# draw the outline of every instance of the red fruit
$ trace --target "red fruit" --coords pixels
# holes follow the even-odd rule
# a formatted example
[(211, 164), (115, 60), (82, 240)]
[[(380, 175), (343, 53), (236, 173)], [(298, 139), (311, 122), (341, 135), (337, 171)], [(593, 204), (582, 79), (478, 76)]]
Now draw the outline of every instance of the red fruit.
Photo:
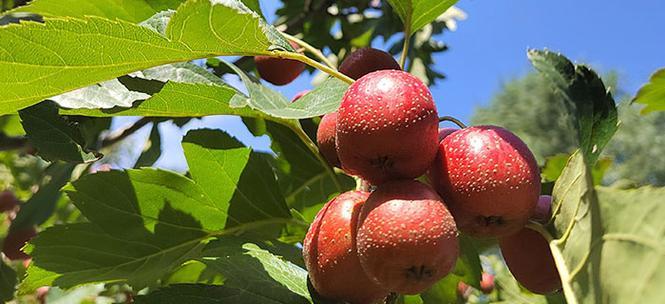
[(341, 64), (339, 68), (339, 71), (353, 79), (358, 79), (365, 75), (375, 71), (384, 70), (401, 70), (401, 68), (397, 61), (389, 53), (373, 48), (361, 48), (350, 54)]
[(478, 126), (459, 130), (448, 136), (440, 143), (438, 155), (430, 171), (430, 179), (439, 193), (448, 200), (448, 205), (461, 231), (477, 237), (496, 237), (505, 236), (516, 232), (524, 226), (533, 212), (540, 192), (540, 180), (539, 169), (533, 155), (525, 144), (516, 136), (507, 130), (496, 126)]
[(436, 155), (438, 123), (437, 111), (428, 88), (417, 78), (405, 72), (392, 70), (372, 72), (353, 83), (345, 93), (338, 112), (337, 135), (337, 147), (339, 158), (345, 171), (353, 175), (357, 175), (375, 185), (391, 180), (415, 178), (425, 173)]
[(548, 195), (541, 195), (538, 200), (537, 205), (533, 214), (532, 219), (542, 223), (546, 223), (550, 220), (551, 212), (552, 196)]
[(311, 91), (309, 90), (303, 90), (305, 91), (301, 91), (294, 96), (292, 100), (292, 102), (294, 102), (305, 95)]
[[(300, 75), (305, 70), (305, 64), (296, 60), (288, 59), (283, 59), (267, 56), (255, 56), (254, 58), (258, 72), (261, 78), (275, 85), (284, 85), (290, 83)], [(290, 42), (291, 46), (295, 49), (299, 48), (298, 43)]]
[(379, 186), (369, 197), (361, 211), (358, 224), (357, 248), (361, 264), (367, 275), (386, 289), (403, 294), (417, 294), (429, 288), (453, 269), (458, 256), (459, 247), (457, 237), (457, 231), (454, 220), (441, 199), (431, 188), (419, 182), (411, 180), (389, 182)]
[(491, 274), (483, 272), (482, 275), (480, 283), (480, 289), (483, 293), (488, 294), (492, 292), (495, 286), (494, 283), (494, 276)]
[(458, 295), (462, 297), (463, 299), (467, 299), (469, 295), (470, 291), (470, 286), (463, 282), (464, 281), (459, 281), (457, 287), (457, 291)]
[(361, 208), (370, 193), (359, 191), (351, 191), (341, 194), (326, 204), (317, 215), (310, 227), (303, 244), (303, 254), (311, 283), (320, 295), (331, 300), (341, 300), (356, 304), (362, 304), (371, 303), (386, 297), (388, 292), (377, 285), (366, 276), (362, 269), (356, 251), (355, 236), (358, 216)]
[(27, 254), (20, 250), (26, 243), (36, 235), (36, 229), (33, 227), (19, 230), (10, 230), (8, 234), (4, 240), (3, 245), (2, 252), (11, 260), (23, 260), (28, 259), (31, 257)]
[(553, 293), (561, 288), (561, 281), (548, 243), (542, 235), (535, 231), (527, 228), (524, 228), (515, 234), (501, 239), (499, 243), (503, 257), (509, 269), (517, 281), (521, 283), (524, 287), (534, 293), (543, 294)]
[(451, 128), (439, 128), (438, 131), (438, 140), (439, 142), (443, 140), (444, 138), (458, 130), (459, 129)]
[(317, 131), (317, 142), (320, 152), (326, 160), (331, 166), (337, 167), (341, 167), (335, 143), (336, 137), (336, 127), (338, 115), (337, 111), (324, 115), (319, 124)]
[(17, 198), (12, 191), (7, 190), (0, 193), (0, 212), (6, 212), (12, 210), (13, 210), (18, 206), (19, 202)]

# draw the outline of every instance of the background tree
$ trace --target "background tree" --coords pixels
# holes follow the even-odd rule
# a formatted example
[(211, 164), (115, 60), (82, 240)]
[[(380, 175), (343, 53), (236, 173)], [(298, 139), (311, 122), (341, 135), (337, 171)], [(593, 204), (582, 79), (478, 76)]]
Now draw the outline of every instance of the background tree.
[[(504, 83), (499, 91), (486, 106), (478, 107), (473, 114), (471, 120), (473, 124), (493, 124), (502, 126), (518, 134), (529, 146), (541, 165), (545, 163), (546, 158), (561, 153), (570, 153), (577, 147), (565, 109), (561, 107), (561, 97), (552, 90), (550, 82), (537, 73), (529, 73), (524, 76)], [(646, 115), (640, 115), (641, 105), (631, 105), (625, 93), (621, 90), (615, 73), (609, 73), (604, 80), (612, 90), (617, 100), (623, 100), (618, 107), (619, 117), (622, 123), (613, 140), (605, 150), (604, 155), (612, 160), (612, 165), (605, 177), (605, 184), (621, 180), (642, 184), (665, 185), (665, 160), (661, 157), (665, 152), (665, 132), (665, 113), (657, 112)]]

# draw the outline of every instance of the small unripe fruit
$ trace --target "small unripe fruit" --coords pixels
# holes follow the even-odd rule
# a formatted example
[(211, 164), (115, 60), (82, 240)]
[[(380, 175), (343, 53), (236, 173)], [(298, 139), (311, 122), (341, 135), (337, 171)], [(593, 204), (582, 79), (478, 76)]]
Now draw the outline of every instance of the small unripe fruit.
[(527, 289), (534, 293), (541, 294), (547, 294), (561, 289), (561, 281), (548, 243), (544, 237), (537, 232), (528, 228), (524, 228), (517, 233), (500, 239), (499, 245), (506, 264), (513, 275), (518, 282)]
[[(283, 59), (267, 56), (255, 56), (254, 59), (259, 74), (261, 78), (275, 85), (284, 85), (289, 83), (296, 79), (305, 69), (305, 64), (296, 60), (288, 59)], [(294, 49), (298, 49), (300, 46), (293, 42), (289, 42)]]
[(550, 219), (551, 215), (552, 196), (548, 195), (541, 195), (538, 200), (537, 205), (533, 214), (532, 217), (533, 220), (543, 223), (547, 223)]
[(375, 185), (391, 180), (415, 178), (425, 173), (436, 155), (437, 147), (438, 117), (429, 89), (414, 76), (402, 71), (389, 70), (370, 73), (353, 83), (345, 93), (338, 111), (337, 134), (337, 149), (339, 158), (345, 171), (353, 175), (357, 175)]
[(8, 190), (1, 192), (0, 195), (0, 212), (6, 212), (14, 209), (17, 207), (19, 203), (17, 198), (13, 192)]
[(458, 257), (459, 247), (457, 237), (457, 231), (454, 220), (441, 199), (433, 190), (424, 184), (411, 180), (389, 182), (381, 185), (372, 193), (363, 207), (359, 218), (358, 227), (357, 247), (361, 265), (369, 277), (388, 290), (404, 294), (418, 294), (429, 288), (452, 270)]
[(36, 235), (36, 229), (33, 227), (28, 228), (17, 230), (10, 230), (3, 242), (3, 246), (2, 251), (10, 260), (23, 260), (28, 259), (31, 257), (27, 254), (20, 250), (26, 243)]
[(516, 232), (524, 226), (535, 209), (540, 191), (540, 174), (535, 158), (524, 142), (507, 130), (496, 126), (478, 126), (459, 130), (448, 136), (440, 143), (437, 157), (429, 171), (430, 179), (438, 192), (447, 199), (447, 203), (461, 231), (477, 237), (496, 237), (505, 236)]
[(322, 296), (331, 300), (342, 300), (354, 304), (361, 304), (372, 303), (386, 297), (388, 292), (370, 280), (363, 271), (356, 250), (356, 230), (358, 214), (370, 193), (359, 191), (351, 191), (341, 194), (329, 202), (320, 210), (310, 227), (303, 243), (303, 254), (310, 281), (317, 292)]
[(363, 76), (372, 72), (382, 70), (401, 70), (401, 68), (397, 61), (388, 53), (384, 51), (372, 48), (361, 48), (350, 54), (341, 64), (339, 68), (339, 71), (353, 79), (357, 80)]
[(338, 115), (336, 111), (325, 115), (324, 115), (319, 124), (317, 131), (317, 142), (320, 152), (329, 164), (334, 167), (341, 167), (335, 142), (336, 140), (336, 127)]
[(482, 293), (488, 294), (492, 292), (493, 291), (495, 286), (494, 281), (494, 276), (491, 274), (483, 272), (481, 278), (480, 285), (480, 289)]

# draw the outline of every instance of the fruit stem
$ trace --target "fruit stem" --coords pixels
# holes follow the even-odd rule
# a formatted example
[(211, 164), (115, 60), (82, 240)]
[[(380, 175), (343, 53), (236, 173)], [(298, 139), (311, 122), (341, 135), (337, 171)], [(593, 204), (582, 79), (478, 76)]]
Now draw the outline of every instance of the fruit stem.
[(321, 164), (322, 164), (326, 171), (333, 181), (338, 191), (343, 191), (341, 184), (338, 179), (337, 176), (332, 168), (328, 163), (321, 155), (316, 144), (312, 142), (312, 141), (304, 131), (300, 124), (289, 124), (289, 126), (292, 130), (299, 138), (308, 148), (315, 156)]
[(463, 129), (468, 127), (464, 124), (464, 123), (457, 119), (451, 116), (441, 116), (443, 117), (439, 117), (439, 122), (448, 121), (452, 122), (459, 126), (459, 127)]
[(290, 59), (299, 61), (318, 69), (349, 84), (353, 84), (354, 80), (332, 68), (318, 62), (302, 54), (284, 51), (274, 51), (274, 52), (278, 58)]
[(314, 47), (308, 43), (294, 36), (290, 35), (286, 33), (282, 33), (283, 36), (287, 38), (287, 39), (296, 43), (314, 55), (331, 68), (336, 69), (336, 65), (330, 61), (329, 60), (320, 50)]
[(409, 19), (405, 24), (404, 37), (404, 41), (399, 63), (400, 67), (404, 70), (407, 56), (408, 56), (409, 46), (410, 48), (411, 32), (411, 23)]
[(530, 222), (525, 226), (539, 233), (547, 240), (556, 266), (561, 280), (564, 293), (567, 303), (572, 304), (577, 304), (578, 302), (571, 285), (572, 278), (567, 266), (561, 250), (558, 246), (558, 242), (540, 223)]
[(356, 190), (359, 191), (369, 192), (370, 190), (370, 186), (369, 182), (363, 179), (358, 177), (354, 177), (356, 181)]

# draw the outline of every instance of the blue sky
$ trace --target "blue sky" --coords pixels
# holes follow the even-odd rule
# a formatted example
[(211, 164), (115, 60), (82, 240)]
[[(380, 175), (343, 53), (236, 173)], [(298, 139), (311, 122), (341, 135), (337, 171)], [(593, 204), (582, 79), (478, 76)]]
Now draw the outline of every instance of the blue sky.
[[(601, 73), (614, 70), (620, 74), (619, 85), (630, 94), (634, 94), (656, 68), (665, 67), (665, 26), (663, 20), (665, 1), (657, 0), (618, 1), (596, 0), (569, 0), (547, 1), (521, 0), (462, 0), (456, 5), (468, 14), (468, 18), (458, 23), (457, 32), (444, 32), (442, 39), (451, 49), (436, 56), (436, 66), (449, 77), (431, 89), (441, 115), (452, 115), (467, 122), (475, 108), (487, 103), (495, 93), (499, 91), (502, 83), (525, 74), (531, 69), (525, 53), (528, 48), (546, 48), (561, 52), (573, 60), (590, 64)], [(268, 149), (269, 141), (266, 137), (254, 138), (242, 125), (237, 117), (211, 117), (191, 124), (187, 128), (211, 127), (223, 129), (238, 137), (247, 144), (259, 150)], [(157, 165), (178, 170), (186, 169), (177, 129), (165, 124), (161, 129), (170, 136), (163, 141), (164, 154)], [(294, 82), (284, 87), (274, 87), (289, 98), (305, 88), (310, 88), (310, 75), (303, 75)], [(273, 0), (261, 0), (262, 8), (269, 21), (281, 2)]]

